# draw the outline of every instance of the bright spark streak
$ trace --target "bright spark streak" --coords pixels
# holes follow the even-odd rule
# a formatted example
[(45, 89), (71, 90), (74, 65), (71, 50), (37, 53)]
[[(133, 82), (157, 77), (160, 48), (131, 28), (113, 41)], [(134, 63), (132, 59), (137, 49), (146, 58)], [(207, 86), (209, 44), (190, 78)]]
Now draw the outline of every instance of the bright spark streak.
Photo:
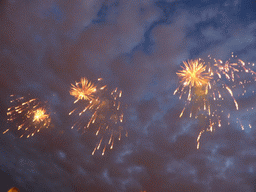
[(200, 143), (200, 139), (203, 132), (204, 134), (204, 130), (200, 132), (197, 138), (197, 149), (199, 149)]

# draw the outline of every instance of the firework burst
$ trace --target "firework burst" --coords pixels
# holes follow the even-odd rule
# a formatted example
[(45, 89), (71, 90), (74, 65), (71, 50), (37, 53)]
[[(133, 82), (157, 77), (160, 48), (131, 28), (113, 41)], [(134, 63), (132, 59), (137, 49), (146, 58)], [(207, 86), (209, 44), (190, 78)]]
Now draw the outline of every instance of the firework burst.
[[(23, 132), (20, 136), (20, 138), (24, 136), (28, 138), (31, 136), (34, 136), (35, 133), (40, 131), (43, 128), (47, 128), (50, 126), (51, 120), (50, 115), (47, 111), (45, 105), (46, 104), (41, 102), (36, 98), (27, 100), (23, 97), (19, 97), (19, 98), (10, 100), (12, 101), (9, 102), (15, 106), (8, 107), (7, 112), (7, 121), (10, 122), (15, 123), (18, 128), (17, 129), (17, 130)], [(10, 130), (6, 129), (3, 133), (4, 134)], [(14, 95), (11, 95), (11, 98), (14, 98)]]
[[(224, 117), (230, 119), (230, 111), (232, 111), (234, 107), (238, 111), (239, 106), (233, 92), (234, 89), (238, 89), (239, 85), (243, 90), (242, 96), (246, 92), (245, 85), (255, 80), (256, 73), (240, 59), (236, 59), (232, 53), (232, 59), (230, 59), (225, 62), (210, 57), (209, 55), (207, 61), (202, 60), (204, 59), (192, 60), (184, 62), (184, 66), (177, 74), (180, 80), (180, 85), (174, 92), (174, 96), (177, 92), (179, 95), (179, 99), (185, 98), (185, 106), (180, 114), (181, 118), (189, 110), (189, 117), (193, 117), (197, 118), (200, 113), (208, 120), (208, 127), (201, 131), (200, 132), (197, 139), (197, 149), (199, 149), (200, 139), (202, 134), (207, 131), (213, 132), (217, 126), (221, 128)], [(227, 109), (230, 100), (234, 101), (233, 102), (231, 110)], [(252, 80), (242, 80), (243, 76), (247, 78), (249, 74)]]
[(81, 80), (80, 82), (76, 82), (75, 85), (71, 84), (71, 88), (70, 95), (74, 96), (77, 99), (73, 102), (75, 103), (80, 100), (92, 100), (94, 98), (94, 94), (96, 91), (96, 86), (85, 78), (81, 78)]
[(201, 60), (191, 60), (187, 62), (183, 62), (185, 66), (186, 67), (180, 66), (184, 69), (177, 72), (177, 74), (181, 79), (183, 86), (195, 87), (200, 87), (204, 86), (208, 84), (211, 77), (209, 73), (205, 71), (207, 66), (202, 63)]
[[(122, 92), (117, 88), (112, 91), (108, 90), (106, 85), (102, 85), (102, 79), (98, 79), (98, 82), (96, 86), (91, 83), (92, 82), (87, 81), (89, 85), (93, 85), (94, 92), (89, 92), (93, 95), (88, 95), (86, 99), (79, 99), (78, 98), (79, 102), (76, 101), (78, 106), (72, 111), (68, 115), (76, 114), (80, 117), (76, 122), (71, 128), (77, 127), (78, 130), (82, 129), (84, 133), (90, 130), (98, 137), (98, 141), (92, 153), (93, 156), (96, 151), (103, 147), (101, 155), (104, 155), (108, 145), (111, 150), (113, 147), (115, 138), (121, 139), (122, 132), (124, 131), (123, 125), (123, 115), (121, 101)], [(87, 117), (91, 118), (86, 122)], [(76, 94), (72, 94), (77, 98)], [(127, 131), (126, 134), (127, 137)]]

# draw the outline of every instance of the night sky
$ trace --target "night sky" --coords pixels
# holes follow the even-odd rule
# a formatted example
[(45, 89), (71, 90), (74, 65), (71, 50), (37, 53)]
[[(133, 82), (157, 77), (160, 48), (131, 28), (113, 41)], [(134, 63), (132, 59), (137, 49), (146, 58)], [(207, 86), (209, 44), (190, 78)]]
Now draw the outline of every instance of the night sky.
[[(196, 140), (201, 128), (209, 125), (198, 119), (190, 118), (186, 115), (179, 119), (180, 114), (185, 102), (172, 92), (180, 85), (176, 72), (181, 69), (182, 62), (189, 59), (206, 58), (210, 55), (223, 60), (230, 59), (232, 52), (245, 62), (256, 62), (256, 2), (251, 0), (81, 0), (63, 1), (55, 0), (34, 1), (22, 0), (1, 0), (0, 5), (0, 118), (1, 132), (9, 128), (9, 132), (0, 135), (0, 191), (5, 191), (14, 186), (25, 192), (59, 191), (64, 192), (134, 192), (145, 191), (149, 192), (186, 191), (203, 192), (207, 191), (218, 192), (256, 192), (256, 129), (255, 110), (246, 110), (256, 106), (256, 99), (254, 94), (249, 93), (242, 97), (233, 92), (240, 106), (239, 112), (231, 107), (233, 114), (230, 125), (219, 128), (213, 133), (207, 132), (202, 135), (200, 149), (196, 149)], [(113, 150), (107, 150), (104, 156), (99, 152), (92, 156), (91, 154), (98, 139), (89, 134), (82, 134), (75, 129), (70, 129), (76, 119), (67, 114), (73, 109), (73, 98), (69, 93), (71, 85), (83, 77), (93, 80), (101, 77), (111, 90), (117, 87), (123, 91), (122, 104), (126, 106), (124, 110), (124, 127), (128, 132), (128, 136), (116, 141)], [(46, 102), (51, 115), (51, 127), (44, 129), (31, 138), (20, 138), (16, 126), (7, 122), (7, 109), (10, 105), (9, 101), (12, 94), (19, 96), (30, 96)], [(235, 121), (238, 116), (245, 130)], [(249, 89), (256, 90), (256, 84), (252, 84)]]

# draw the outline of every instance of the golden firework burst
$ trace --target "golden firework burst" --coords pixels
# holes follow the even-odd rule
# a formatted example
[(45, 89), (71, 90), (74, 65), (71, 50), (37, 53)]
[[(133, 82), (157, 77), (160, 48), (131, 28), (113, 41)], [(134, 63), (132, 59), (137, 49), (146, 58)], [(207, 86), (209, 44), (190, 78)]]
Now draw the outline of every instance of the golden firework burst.
[(38, 123), (43, 121), (47, 119), (48, 117), (49, 119), (49, 114), (46, 114), (46, 110), (44, 108), (40, 108), (38, 109), (37, 109), (33, 112), (34, 114), (33, 122), (38, 122)]
[(73, 102), (75, 103), (79, 100), (90, 100), (94, 98), (94, 94), (96, 91), (97, 90), (95, 85), (91, 82), (89, 81), (85, 78), (81, 78), (81, 81), (76, 83), (75, 85), (71, 84), (72, 87), (71, 88), (70, 95), (74, 96), (77, 99)]
[(195, 87), (207, 85), (212, 77), (211, 77), (209, 72), (206, 72), (206, 67), (207, 67), (202, 61), (198, 59), (199, 60), (190, 60), (187, 62), (185, 61), (183, 62), (185, 66), (186, 67), (180, 66), (184, 69), (177, 72), (177, 74), (181, 80), (181, 84), (182, 82), (184, 86), (190, 86)]

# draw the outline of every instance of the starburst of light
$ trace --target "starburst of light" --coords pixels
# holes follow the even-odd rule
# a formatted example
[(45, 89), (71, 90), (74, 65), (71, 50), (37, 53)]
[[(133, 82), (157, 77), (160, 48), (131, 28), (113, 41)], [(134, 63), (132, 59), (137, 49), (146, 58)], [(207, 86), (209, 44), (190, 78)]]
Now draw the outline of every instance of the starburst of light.
[(185, 61), (183, 62), (185, 66), (186, 67), (180, 66), (184, 69), (177, 72), (177, 74), (180, 78), (183, 85), (184, 86), (189, 86), (193, 87), (204, 86), (208, 84), (211, 77), (209, 73), (205, 71), (207, 66), (202, 63), (201, 60), (191, 60), (187, 62)]
[(79, 100), (90, 100), (94, 98), (94, 94), (96, 91), (96, 87), (93, 83), (89, 81), (85, 78), (81, 78), (81, 80), (80, 82), (76, 82), (74, 86), (74, 84), (71, 84), (70, 96), (71, 95), (73, 96), (77, 99), (73, 102), (75, 103)]
[(49, 119), (49, 114), (46, 114), (46, 110), (44, 108), (40, 108), (36, 110), (35, 109), (33, 116), (34, 116), (33, 118), (33, 122), (35, 122), (39, 123), (47, 119), (48, 117)]

